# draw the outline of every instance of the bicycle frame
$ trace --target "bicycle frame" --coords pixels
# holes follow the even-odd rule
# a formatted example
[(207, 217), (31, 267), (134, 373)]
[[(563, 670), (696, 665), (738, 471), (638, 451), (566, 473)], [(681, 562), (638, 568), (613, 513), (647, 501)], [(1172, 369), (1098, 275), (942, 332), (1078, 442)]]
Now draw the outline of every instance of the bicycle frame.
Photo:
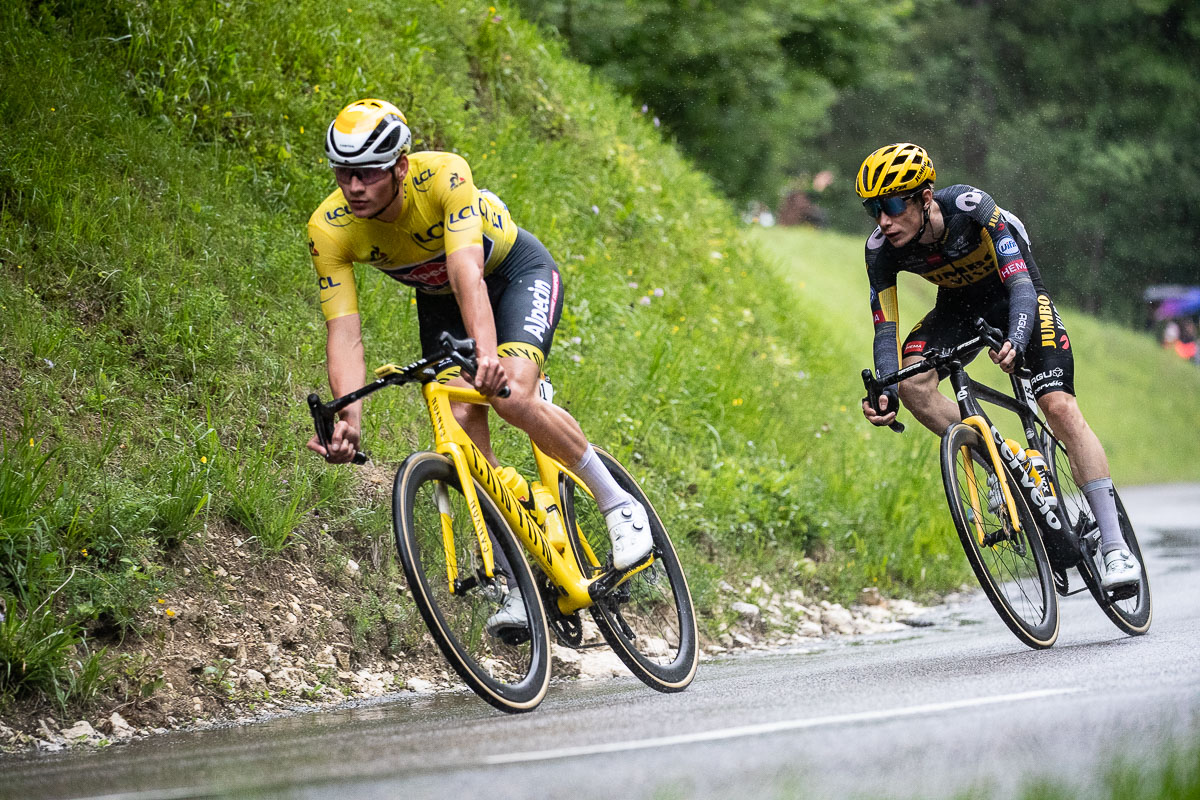
[[(869, 370), (864, 370), (863, 377), (872, 404), (876, 405), (879, 389), (940, 367), (948, 369), (962, 423), (978, 430), (991, 459), (1014, 529), (1020, 532), (1021, 524), (1008, 478), (1010, 471), (1018, 476), (1030, 506), (1052, 530), (1061, 530), (1064, 524), (1055, 511), (1058, 493), (1053, 473), (1053, 454), (1049, 436), (1053, 434), (1038, 415), (1038, 408), (1027, 372), (1019, 370), (1009, 374), (1013, 389), (1013, 398), (974, 380), (966, 372), (964, 364), (957, 356), (988, 346), (998, 349), (1000, 342), (999, 332), (986, 326), (980, 335), (964, 342), (942, 355), (929, 357), (878, 380), (871, 378)], [(1034, 491), (1037, 487), (1021, 467), (1020, 457), (1008, 447), (1003, 436), (983, 410), (980, 400), (1013, 412), (1021, 420), (1028, 445), (1049, 456), (1046, 475), (1052, 496), (1047, 498)], [(971, 503), (976, 512), (976, 530), (981, 545), (984, 535), (980, 524), (978, 491), (972, 471), (967, 470), (972, 491)], [(893, 430), (902, 431), (904, 427), (893, 423)], [(1039, 435), (1039, 427), (1045, 435)]]
[[(434, 431), (434, 450), (450, 458), (453, 463), (470, 510), (473, 526), (478, 540), (486, 576), (494, 578), (494, 557), (476, 491), (476, 481), (494, 501), (527, 550), (559, 591), (558, 605), (563, 614), (569, 614), (593, 604), (588, 588), (595, 580), (584, 576), (573, 554), (567, 555), (567, 532), (562, 514), (548, 513), (553, 509), (534, 506), (539, 516), (544, 516), (544, 524), (539, 522), (498, 477), (495, 471), (452, 414), (451, 402), (487, 405), (488, 399), (472, 388), (442, 384), (430, 381), (422, 385), (422, 395), (427, 405)], [(560, 475), (566, 474), (586, 493), (586, 488), (576, 476), (542, 451), (531, 441), (541, 486), (549, 489), (561, 508)], [(442, 524), (452, 591), (457, 568), (453, 561), (453, 534), (446, 511), (442, 508)], [(530, 489), (536, 502), (538, 482), (532, 482)], [(376, 372), (384, 375), (390, 365)]]

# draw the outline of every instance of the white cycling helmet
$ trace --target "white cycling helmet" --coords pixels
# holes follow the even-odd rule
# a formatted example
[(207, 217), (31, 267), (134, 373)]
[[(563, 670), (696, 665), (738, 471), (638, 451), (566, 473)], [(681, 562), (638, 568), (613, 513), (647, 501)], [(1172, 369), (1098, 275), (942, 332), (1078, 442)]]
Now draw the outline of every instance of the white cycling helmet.
[(356, 101), (346, 106), (329, 125), (325, 140), (325, 148), (330, 167), (372, 167), (384, 169), (393, 166), (401, 156), (409, 151), (412, 137), (403, 114), (396, 106), (385, 101), (369, 98)]

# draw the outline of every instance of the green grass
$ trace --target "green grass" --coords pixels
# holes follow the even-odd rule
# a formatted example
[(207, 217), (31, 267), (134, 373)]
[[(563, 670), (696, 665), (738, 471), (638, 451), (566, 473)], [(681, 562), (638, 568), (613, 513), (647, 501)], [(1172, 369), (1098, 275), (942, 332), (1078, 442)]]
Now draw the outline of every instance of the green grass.
[[(778, 264), (745, 235), (728, 206), (638, 111), (508, 10), (460, 3), (368, 0), (345, 7), (304, 0), (284, 6), (243, 0), (186, 7), (163, 0), (80, 0), (69, 4), (9, 4), (0, 9), (0, 389), (10, 408), (0, 427), (0, 586), (10, 621), (0, 632), (0, 700), (82, 699), (98, 691), (83, 663), (146, 628), (162, 591), (185, 582), (181, 553), (204, 553), (217, 535), (251, 542), (251, 558), (289, 557), (300, 542), (335, 575), (349, 552), (378, 555), (343, 611), (358, 638), (378, 619), (392, 651), (414, 641), (415, 617), (371, 600), (393, 594), (387, 508), (367, 500), (360, 471), (329, 467), (302, 448), (311, 431), (304, 396), (326, 388), (323, 326), (303, 231), (306, 217), (333, 186), (321, 149), (321, 131), (340, 106), (360, 96), (388, 97), (406, 110), (418, 148), (454, 149), (469, 158), (477, 183), (495, 191), (556, 256), (566, 283), (565, 310), (549, 365), (559, 401), (581, 420), (588, 435), (642, 476), (682, 554), (702, 613), (716, 603), (718, 580), (756, 574), (843, 602), (867, 584), (892, 594), (934, 593), (957, 587), (968, 575), (944, 515), (931, 437), (899, 437), (867, 427), (857, 409), (868, 324), (854, 243), (843, 237), (795, 234), (812, 261)], [(418, 352), (410, 293), (366, 267), (357, 278), (368, 363), (405, 362)], [(366, 407), (364, 443), (378, 464), (395, 465), (429, 438), (416, 391), (376, 394)], [(1145, 479), (1186, 474), (1152, 458), (1139, 462)], [(529, 466), (516, 434), (497, 431), (501, 451)], [(1070, 320), (1079, 338), (1104, 334)]]
[[(1200, 370), (1158, 347), (1151, 336), (1117, 327), (1067, 307), (1058, 307), (1071, 336), (1075, 362), (1076, 388), (1081, 409), (1105, 446), (1117, 486), (1153, 482), (1200, 479), (1200, 466), (1195, 457), (1196, 431), (1200, 426)], [(865, 222), (862, 239), (804, 228), (759, 230), (753, 237), (780, 261), (784, 273), (800, 294), (805, 311), (828, 319), (838, 332), (838, 343), (857, 355), (863, 367), (870, 366), (872, 328), (862, 247), (869, 227)], [(902, 330), (908, 330), (934, 303), (936, 287), (915, 276), (903, 275), (899, 284)], [(972, 372), (977, 379), (1007, 390), (1008, 379), (986, 359), (978, 359)], [(1041, 265), (1049, 289), (1053, 292), (1053, 265)], [(1009, 429), (1020, 434), (1010, 415), (999, 413), (996, 422), (1009, 418)], [(849, 383), (858, 381), (856, 369), (852, 373)]]

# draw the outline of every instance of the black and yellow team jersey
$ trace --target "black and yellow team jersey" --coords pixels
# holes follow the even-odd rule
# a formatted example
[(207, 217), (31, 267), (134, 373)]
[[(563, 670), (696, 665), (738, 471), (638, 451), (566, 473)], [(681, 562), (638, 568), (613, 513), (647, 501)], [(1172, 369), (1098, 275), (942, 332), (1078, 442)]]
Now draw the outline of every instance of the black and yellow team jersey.
[(493, 271), (504, 259), (515, 242), (518, 232), (505, 205), (494, 193), (475, 187), (467, 161), (457, 154), (427, 150), (409, 155), (409, 169), (401, 190), (404, 200), (400, 217), (392, 222), (354, 217), (340, 189), (331, 193), (310, 217), (307, 225), (310, 251), (318, 276), (321, 304), (326, 321), (358, 312), (353, 270), (354, 263), (370, 264), (398, 281), (428, 294), (447, 294), (451, 292), (446, 264), (447, 255), (470, 245), (483, 246), (485, 275)]
[(877, 227), (866, 243), (866, 263), (871, 291), (871, 306), (875, 327), (874, 361), (880, 375), (895, 371), (900, 363), (896, 278), (901, 271), (914, 273), (939, 286), (936, 306), (940, 309), (961, 309), (963, 314), (985, 315), (981, 312), (1001, 302), (1008, 302), (1008, 338), (1020, 352), (1029, 344), (1034, 327), (1039, 295), (1046, 293), (1031, 254), (1029, 239), (1023, 224), (1015, 215), (1000, 208), (987, 193), (967, 185), (955, 185), (933, 192), (945, 225), (942, 235), (930, 245), (914, 241), (898, 248), (892, 246)]

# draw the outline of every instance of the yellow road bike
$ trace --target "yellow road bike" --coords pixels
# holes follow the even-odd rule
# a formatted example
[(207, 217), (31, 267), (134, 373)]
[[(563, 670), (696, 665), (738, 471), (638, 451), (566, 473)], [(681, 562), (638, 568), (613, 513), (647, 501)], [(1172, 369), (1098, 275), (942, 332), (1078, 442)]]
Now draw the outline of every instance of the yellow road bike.
[[(1053, 646), (1059, 631), (1058, 596), (1071, 594), (1067, 570), (1076, 568), (1086, 588), (1115, 625), (1129, 635), (1141, 635), (1149, 629), (1152, 615), (1149, 581), (1135, 532), (1118, 495), (1116, 501), (1120, 526), (1126, 545), (1144, 567), (1140, 582), (1107, 590), (1101, 586), (1096, 560), (1100, 557), (1100, 532), (1085, 496), (1072, 475), (1066, 450), (1041, 417), (1033, 393), (1028, 370), (1018, 369), (1011, 374), (1012, 397), (970, 379), (963, 365), (985, 346), (1000, 350), (1004, 334), (979, 318), (975, 325), (980, 335), (877, 380), (868, 369), (861, 372), (870, 402), (876, 409), (881, 391), (912, 376), (935, 369), (949, 377), (963, 420), (949, 427), (941, 437), (942, 478), (951, 515), (970, 564), (993, 607), (1016, 637), (1033, 649)], [(1015, 413), (1023, 425), (1027, 448), (1003, 436), (984, 412), (980, 400)], [(893, 421), (892, 429), (902, 433), (903, 425)]]
[[(413, 599), (435, 641), (454, 670), (480, 697), (506, 713), (534, 710), (545, 696), (550, 680), (550, 630), (559, 643), (575, 649), (600, 645), (585, 643), (581, 612), (587, 609), (605, 641), (640, 680), (661, 692), (683, 691), (694, 678), (698, 662), (696, 621), (686, 579), (665, 528), (639, 483), (613, 456), (597, 447), (595, 451), (620, 486), (645, 505), (655, 544), (646, 560), (623, 571), (613, 569), (606, 523), (589, 491), (569, 470), (531, 444), (539, 478), (528, 483), (530, 497), (522, 502), (492, 467), (452, 415), (451, 402), (485, 404), (488, 400), (473, 389), (437, 383), (435, 376), (451, 362), (474, 374), (474, 342), (443, 335), (441, 352), (401, 368), (390, 364), (375, 370), (377, 380), (326, 405), (315, 393), (307, 398), (320, 441), (328, 443), (337, 411), (386, 386), (420, 383), (433, 428), (433, 449), (412, 454), (399, 467), (393, 486), (393, 514), (397, 548)], [(513, 590), (519, 590), (529, 628), (492, 635), (485, 630), (486, 622)]]

